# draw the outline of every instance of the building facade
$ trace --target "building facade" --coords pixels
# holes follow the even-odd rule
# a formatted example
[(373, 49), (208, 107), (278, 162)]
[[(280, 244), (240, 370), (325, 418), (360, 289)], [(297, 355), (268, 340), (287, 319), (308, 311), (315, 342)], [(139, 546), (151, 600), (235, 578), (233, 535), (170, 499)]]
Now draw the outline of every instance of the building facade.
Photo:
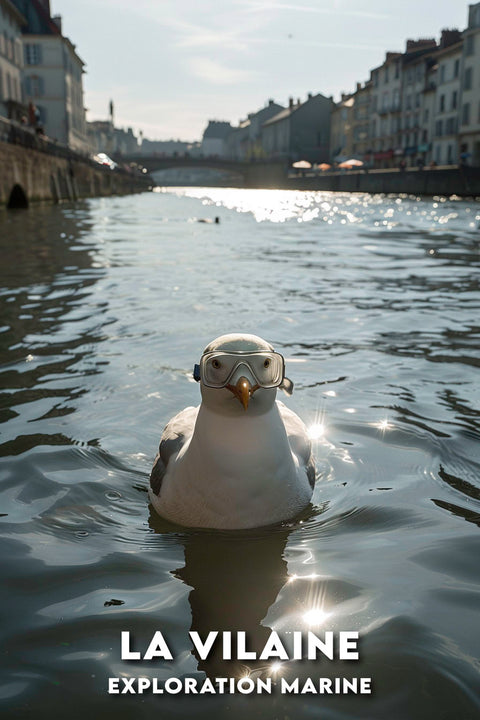
[(355, 100), (353, 95), (342, 93), (341, 100), (333, 106), (331, 116), (331, 129), (330, 136), (331, 162), (341, 162), (352, 157), (353, 153), (353, 111)]
[(233, 128), (226, 140), (227, 155), (229, 159), (240, 161), (244, 161), (257, 160), (265, 158), (266, 154), (262, 144), (262, 125), (268, 120), (281, 112), (284, 108), (270, 99), (265, 107), (258, 111), (253, 113), (249, 113), (247, 119), (240, 122), (238, 126)]
[(26, 114), (26, 109), (23, 103), (22, 80), (23, 55), (21, 31), (26, 22), (24, 17), (10, 0), (0, 0), (0, 115), (14, 120), (19, 120)]
[(352, 141), (352, 152), (349, 158), (353, 156), (354, 158), (363, 160), (370, 151), (370, 117), (371, 95), (372, 86), (370, 81), (363, 84), (357, 82), (357, 87), (355, 92), (352, 97), (354, 101), (353, 107), (351, 131)]
[(398, 157), (401, 153), (401, 142), (400, 127), (402, 74), (401, 53), (387, 51), (384, 63), (370, 72), (370, 116), (369, 151), (366, 155), (365, 160), (371, 167), (386, 168), (395, 166), (398, 162)]
[(461, 97), (459, 105), (459, 128), (458, 137), (460, 161), (480, 167), (480, 2), (469, 6), (468, 25), (463, 34), (463, 49), (461, 61)]
[(457, 41), (450, 44), (444, 43), (435, 54), (435, 59), (437, 67), (436, 72), (434, 110), (433, 144), (432, 159), (438, 165), (445, 165), (458, 163), (459, 155), (458, 133), (459, 129), (459, 112), (461, 101), (462, 40), (459, 32)]
[(207, 157), (213, 157), (224, 158), (228, 156), (227, 139), (233, 129), (230, 123), (221, 121), (209, 121), (208, 125), (203, 134), (201, 148), (202, 154)]
[(46, 135), (78, 152), (84, 153), (88, 152), (87, 130), (83, 94), (83, 80), (84, 64), (70, 40), (62, 35), (61, 17), (51, 17), (49, 0), (12, 0), (25, 17), (27, 22), (23, 29), (23, 50), (24, 57), (23, 80), (25, 101), (35, 107), (37, 116), (37, 125)]
[(328, 162), (330, 154), (330, 133), (331, 115), (334, 104), (332, 98), (328, 98), (320, 94), (315, 95), (309, 94), (306, 102), (294, 101), (290, 97), (289, 106), (262, 124), (262, 146), (267, 158), (286, 160), (290, 163), (299, 160), (306, 160), (312, 163)]

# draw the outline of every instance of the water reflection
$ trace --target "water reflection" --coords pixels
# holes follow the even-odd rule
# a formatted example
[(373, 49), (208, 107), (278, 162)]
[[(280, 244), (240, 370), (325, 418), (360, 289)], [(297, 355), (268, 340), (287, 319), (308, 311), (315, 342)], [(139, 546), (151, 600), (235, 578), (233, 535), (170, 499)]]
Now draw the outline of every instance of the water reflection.
[[(261, 623), (287, 579), (287, 565), (284, 554), (290, 528), (276, 528), (269, 532), (243, 534), (238, 536), (218, 533), (195, 533), (185, 538), (185, 565), (174, 574), (192, 588), (189, 598), (192, 615), (191, 630), (196, 630), (204, 639), (211, 630), (238, 632), (245, 630), (249, 649), (259, 654), (264, 646), (271, 630)], [(217, 645), (205, 661), (198, 658), (198, 668), (206, 672), (209, 677), (240, 676), (253, 669), (259, 664), (222, 660), (222, 645)]]
[[(73, 412), (76, 401), (87, 391), (81, 378), (86, 374), (100, 372), (101, 362), (95, 357), (94, 346), (101, 336), (98, 326), (109, 304), (105, 301), (90, 305), (93, 287), (104, 274), (104, 269), (93, 267), (92, 224), (87, 205), (78, 204), (75, 209), (59, 211), (58, 207), (40, 206), (34, 213), (8, 214), (4, 220), (0, 241), (0, 251), (2, 255), (0, 310), (3, 324), (0, 339), (1, 382), (3, 391), (0, 396), (0, 422), (11, 421), (23, 414), (23, 421), (57, 420)], [(39, 444), (69, 444), (73, 441), (60, 432), (23, 434), (24, 424), (19, 422), (17, 439), (0, 444), (0, 453), (16, 455)], [(77, 325), (78, 333), (65, 332), (65, 328), (73, 322)]]

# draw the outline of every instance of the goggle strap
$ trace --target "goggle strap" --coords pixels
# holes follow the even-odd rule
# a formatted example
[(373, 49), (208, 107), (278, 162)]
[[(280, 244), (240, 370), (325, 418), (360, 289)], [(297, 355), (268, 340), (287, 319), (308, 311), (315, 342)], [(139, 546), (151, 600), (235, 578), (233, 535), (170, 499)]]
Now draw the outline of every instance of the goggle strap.
[(193, 373), (193, 377), (196, 382), (200, 382), (201, 378), (200, 373), (200, 365), (195, 363)]
[(288, 395), (292, 395), (294, 387), (294, 383), (288, 378), (284, 377), (279, 387)]

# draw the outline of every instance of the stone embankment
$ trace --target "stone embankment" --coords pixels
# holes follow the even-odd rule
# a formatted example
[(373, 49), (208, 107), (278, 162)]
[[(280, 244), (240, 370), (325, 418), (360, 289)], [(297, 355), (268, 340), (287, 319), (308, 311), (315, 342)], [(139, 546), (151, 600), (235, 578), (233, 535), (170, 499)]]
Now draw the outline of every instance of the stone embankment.
[(361, 170), (338, 172), (330, 172), (319, 175), (310, 173), (304, 175), (289, 176), (286, 186), (290, 189), (303, 190), (319, 190), (343, 192), (381, 193), (396, 194), (408, 194), (428, 196), (440, 195), (445, 196), (455, 195), (469, 197), (480, 197), (480, 168), (465, 166), (446, 166), (429, 169), (387, 170)]
[(119, 194), (128, 194), (148, 190), (152, 183), (148, 176), (118, 168), (112, 170), (49, 140), (38, 136), (30, 130), (1, 119), (0, 124), (0, 204), (9, 208), (27, 207), (31, 201), (43, 201), (58, 202), (64, 200), (75, 200), (79, 198)]

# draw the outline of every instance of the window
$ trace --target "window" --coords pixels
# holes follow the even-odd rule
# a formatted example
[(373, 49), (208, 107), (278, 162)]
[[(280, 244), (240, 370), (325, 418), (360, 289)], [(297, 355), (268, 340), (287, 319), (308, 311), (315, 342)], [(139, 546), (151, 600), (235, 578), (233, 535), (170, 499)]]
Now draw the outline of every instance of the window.
[(439, 112), (444, 112), (445, 110), (445, 95), (442, 94), (439, 99)]
[(384, 76), (384, 82), (387, 83), (389, 82), (389, 67), (387, 66), (385, 67)]
[(428, 108), (424, 110), (424, 122), (428, 122), (429, 118), (429, 110)]
[(42, 60), (42, 56), (41, 47), (39, 44), (25, 44), (25, 65), (36, 65), (41, 64)]
[(44, 83), (43, 78), (35, 75), (32, 75), (25, 78), (25, 87), (27, 96), (36, 97), (41, 97), (44, 93)]
[(394, 90), (393, 97), (393, 109), (397, 111), (400, 107), (400, 92), (398, 88)]
[(442, 120), (438, 120), (435, 124), (435, 132), (436, 136), (442, 136), (443, 132), (443, 122)]
[(3, 98), (3, 80), (2, 71), (0, 67), (0, 100), (4, 99)]
[(395, 79), (398, 79), (400, 75), (400, 66), (398, 61), (396, 62), (395, 63)]
[(456, 125), (457, 125), (455, 117), (451, 117), (446, 120), (446, 134), (449, 135), (453, 135), (455, 134), (457, 129)]
[(448, 146), (447, 153), (447, 162), (448, 164), (452, 164), (453, 160), (453, 147), (450, 143)]
[(456, 59), (454, 65), (454, 78), (457, 78), (459, 75), (459, 71), (460, 63), (459, 59)]
[(406, 109), (409, 110), (411, 109), (411, 95), (407, 95), (406, 98)]
[(462, 111), (462, 124), (465, 125), (469, 125), (470, 123), (470, 104), (466, 102), (463, 106)]
[(453, 91), (452, 93), (451, 102), (451, 109), (454, 110), (457, 108), (457, 99), (458, 101), (457, 95), (457, 91)]
[(465, 69), (464, 78), (464, 82), (463, 86), (464, 90), (471, 90), (472, 86), (472, 76), (473, 72), (472, 67), (470, 67)]
[(473, 34), (466, 37), (465, 48), (465, 53), (468, 57), (474, 54), (474, 36)]
[[(477, 122), (480, 123), (480, 104), (479, 102), (478, 111), (478, 117)], [(0, 79), (0, 94), (1, 92), (1, 77)]]
[(440, 68), (440, 72), (439, 81), (440, 83), (444, 83), (445, 81), (445, 65), (441, 65)]
[(415, 107), (418, 108), (420, 107), (421, 99), (420, 93), (417, 93), (415, 97)]

